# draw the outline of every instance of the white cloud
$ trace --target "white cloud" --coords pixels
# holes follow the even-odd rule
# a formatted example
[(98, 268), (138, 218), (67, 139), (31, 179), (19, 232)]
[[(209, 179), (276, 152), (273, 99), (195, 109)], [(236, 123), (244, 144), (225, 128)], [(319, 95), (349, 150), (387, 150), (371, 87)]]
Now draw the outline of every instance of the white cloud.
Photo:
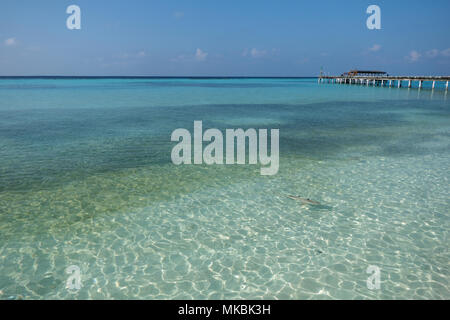
[(170, 59), (170, 61), (175, 62), (181, 62), (186, 61), (188, 60), (186, 56), (182, 54), (183, 55), (178, 55), (177, 57)]
[(15, 38), (9, 38), (4, 41), (5, 46), (14, 46), (18, 43), (17, 42)]
[(450, 48), (446, 49), (441, 51), (437, 49), (432, 49), (428, 51), (425, 53), (428, 58), (434, 58), (442, 56), (443, 57), (450, 57)]
[(249, 49), (245, 48), (242, 54), (242, 56), (247, 57), (245, 56), (250, 56), (253, 58), (259, 58), (264, 56), (267, 55), (267, 51), (265, 50), (260, 50), (256, 48)]
[(450, 48), (446, 49), (442, 51), (441, 50), (441, 55), (445, 56), (446, 57), (450, 57)]
[(184, 17), (184, 12), (178, 11), (176, 12), (174, 12), (173, 15), (176, 19), (182, 19), (180, 18)]
[(381, 49), (381, 45), (375, 44), (370, 48), (368, 50), (371, 52), (376, 52), (380, 50)]
[(203, 51), (199, 48), (197, 48), (195, 52), (195, 54), (181, 54), (174, 58), (171, 58), (170, 61), (178, 63), (185, 63), (197, 61), (199, 62), (201, 61), (205, 61), (208, 55), (208, 53)]
[(430, 50), (426, 52), (426, 56), (430, 58), (434, 58), (438, 56), (440, 54), (439, 50), (435, 49), (431, 49), (433, 50)]
[(259, 50), (255, 48), (254, 48), (250, 50), (250, 55), (254, 58), (259, 58), (264, 56), (268, 53), (267, 52), (266, 50)]
[(147, 56), (147, 53), (143, 50), (136, 53), (123, 53), (118, 56), (118, 58), (123, 59), (127, 59), (142, 58)]
[(206, 58), (208, 54), (208, 53), (202, 51), (201, 49), (197, 48), (196, 51), (195, 55), (195, 59), (198, 61), (204, 61)]
[(259, 58), (266, 57), (270, 57), (278, 55), (280, 53), (280, 49), (274, 48), (270, 50), (253, 48), (249, 49), (247, 48), (243, 50), (242, 55), (242, 56), (246, 57)]
[(416, 62), (420, 59), (421, 55), (420, 53), (415, 50), (412, 50), (409, 54), (409, 55), (405, 57), (409, 62), (414, 63), (412, 62)]

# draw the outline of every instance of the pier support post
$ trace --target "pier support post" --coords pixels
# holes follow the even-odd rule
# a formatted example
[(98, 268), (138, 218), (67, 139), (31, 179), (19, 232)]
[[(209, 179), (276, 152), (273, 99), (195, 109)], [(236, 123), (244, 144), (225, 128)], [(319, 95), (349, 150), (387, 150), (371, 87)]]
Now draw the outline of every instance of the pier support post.
[(448, 91), (449, 83), (450, 81), (448, 77), (408, 77), (404, 78), (396, 77), (388, 77), (384, 78), (370, 77), (364, 78), (361, 76), (348, 76), (342, 77), (324, 76), (320, 75), (318, 78), (318, 83), (337, 84), (359, 85), (363, 85), (377, 87), (385, 87), (389, 86), (389, 88), (397, 86), (399, 88), (406, 87), (406, 86), (403, 82), (407, 82), (407, 88), (414, 88), (414, 82), (418, 81), (418, 88), (419, 90), (424, 88), (424, 81), (431, 81), (430, 86), (434, 91), (439, 85), (439, 81), (445, 82), (445, 90)]

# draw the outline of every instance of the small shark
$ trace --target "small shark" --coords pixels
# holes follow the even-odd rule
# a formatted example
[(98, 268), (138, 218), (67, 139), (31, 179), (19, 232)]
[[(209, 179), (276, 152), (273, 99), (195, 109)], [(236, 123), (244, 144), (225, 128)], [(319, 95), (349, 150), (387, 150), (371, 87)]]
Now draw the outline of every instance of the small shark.
[(304, 204), (309, 205), (313, 205), (317, 206), (322, 205), (318, 202), (307, 198), (297, 197), (299, 196), (288, 195), (287, 197), (293, 200), (299, 201)]

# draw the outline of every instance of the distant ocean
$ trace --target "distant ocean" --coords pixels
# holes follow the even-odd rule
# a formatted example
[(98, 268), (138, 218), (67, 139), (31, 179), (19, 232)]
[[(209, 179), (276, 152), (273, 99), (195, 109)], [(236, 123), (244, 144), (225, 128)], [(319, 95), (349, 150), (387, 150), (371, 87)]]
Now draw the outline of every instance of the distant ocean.
[[(0, 83), (0, 299), (112, 299), (450, 299), (450, 102), (444, 90), (392, 88), (323, 84), (312, 78), (160, 78), (1, 78)], [(192, 129), (194, 120), (202, 120), (204, 129), (263, 128), (280, 130), (280, 162), (278, 175), (262, 177), (256, 165), (173, 165), (170, 157), (174, 142), (169, 141), (172, 131), (178, 128)], [(79, 266), (81, 283), (79, 291), (67, 288), (68, 266)], [(380, 269), (380, 290), (370, 290), (367, 285), (369, 265)], [(321, 202), (319, 206), (309, 205), (290, 199), (289, 194)]]

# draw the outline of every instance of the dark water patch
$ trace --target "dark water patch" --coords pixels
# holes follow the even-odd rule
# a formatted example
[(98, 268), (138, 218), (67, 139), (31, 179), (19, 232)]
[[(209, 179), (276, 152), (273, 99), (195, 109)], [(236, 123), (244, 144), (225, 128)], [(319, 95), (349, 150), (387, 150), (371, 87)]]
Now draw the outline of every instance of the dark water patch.
[[(414, 128), (415, 122), (400, 111), (404, 108), (419, 108), (421, 104), (413, 105), (400, 101), (400, 103), (358, 102), (332, 102), (301, 105), (258, 104), (252, 105), (207, 105), (184, 107), (143, 107), (82, 110), (78, 109), (55, 109), (0, 112), (0, 139), (4, 138), (7, 144), (0, 147), (1, 167), (0, 191), (17, 190), (26, 190), (33, 187), (52, 187), (58, 184), (95, 174), (171, 163), (170, 154), (175, 143), (170, 141), (170, 134), (177, 128), (185, 128), (193, 132), (193, 120), (203, 120), (203, 128), (220, 128), (224, 134), (225, 128), (280, 128), (280, 157), (288, 155), (318, 159), (327, 159), (331, 157), (339, 157), (339, 153), (350, 147), (376, 147), (380, 155), (410, 155), (445, 151), (435, 147), (424, 148), (417, 143), (431, 142), (437, 137), (432, 133), (415, 133)], [(442, 104), (435, 103), (425, 109), (444, 111)]]
[[(0, 193), (0, 223), (2, 230), (0, 241), (10, 241), (17, 236), (30, 235), (30, 236), (52, 234), (62, 235), (74, 232), (80, 228), (91, 228), (98, 217), (107, 220), (111, 213), (132, 212), (155, 204), (174, 200), (201, 189), (212, 189), (225, 187), (232, 183), (262, 178), (252, 166), (181, 166), (168, 168), (167, 165), (150, 167), (140, 169), (111, 171), (102, 174), (98, 173), (90, 175), (76, 175), (69, 181), (64, 184), (60, 181), (52, 186), (44, 189), (37, 184), (28, 188), (24, 188), (20, 191), (9, 191)], [(96, 227), (97, 232), (109, 226), (100, 225)]]
[(223, 88), (229, 89), (232, 88), (244, 89), (255, 88), (275, 88), (290, 87), (299, 86), (294, 82), (290, 83), (278, 82), (265, 83), (259, 82), (234, 83), (230, 82), (220, 82), (216, 83), (212, 82), (187, 82), (173, 81), (174, 82), (165, 81), (163, 82), (155, 81), (147, 82), (133, 82), (129, 84), (138, 87), (144, 87), (149, 88), (153, 87), (158, 89), (163, 88)]
[(58, 81), (58, 79), (49, 78), (46, 82), (41, 81), (33, 83), (31, 78), (29, 81), (6, 82), (6, 83), (0, 81), (0, 90), (72, 90), (76, 89), (91, 90), (125, 90), (140, 89), (144, 88), (148, 89), (155, 88), (159, 89), (164, 88), (237, 88), (241, 89), (256, 88), (277, 88), (298, 86), (301, 80), (302, 84), (306, 83), (303, 79), (280, 79), (275, 82), (265, 82), (263, 78), (259, 79), (256, 78), (248, 79), (244, 82), (232, 82), (240, 79), (222, 78), (207, 79), (199, 78), (194, 80), (187, 78), (165, 78), (157, 79), (147, 78), (125, 78), (120, 80), (129, 80), (127, 81), (115, 81), (119, 78), (102, 78), (98, 81), (100, 79), (80, 78), (68, 78), (67, 81)]

